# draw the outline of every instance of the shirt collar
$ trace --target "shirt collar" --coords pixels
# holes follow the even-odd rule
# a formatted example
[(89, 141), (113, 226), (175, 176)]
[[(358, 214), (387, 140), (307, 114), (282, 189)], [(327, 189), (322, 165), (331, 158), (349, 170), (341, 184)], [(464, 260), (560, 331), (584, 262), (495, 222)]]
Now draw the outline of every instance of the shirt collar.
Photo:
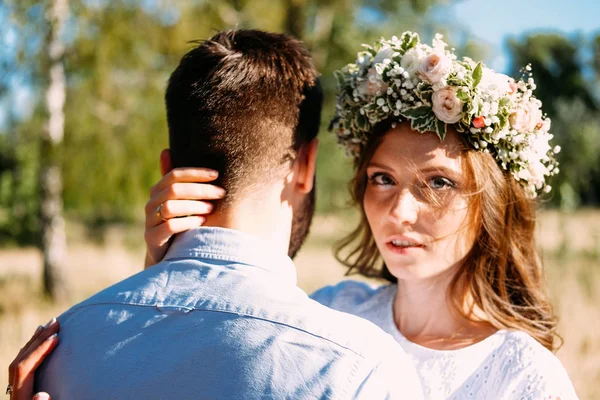
[(256, 267), (283, 276), (285, 280), (290, 280), (295, 285), (297, 281), (295, 265), (288, 255), (281, 253), (276, 253), (268, 241), (236, 230), (216, 227), (201, 227), (191, 229), (176, 236), (164, 259), (166, 261), (177, 258), (192, 258), (211, 259), (244, 264)]

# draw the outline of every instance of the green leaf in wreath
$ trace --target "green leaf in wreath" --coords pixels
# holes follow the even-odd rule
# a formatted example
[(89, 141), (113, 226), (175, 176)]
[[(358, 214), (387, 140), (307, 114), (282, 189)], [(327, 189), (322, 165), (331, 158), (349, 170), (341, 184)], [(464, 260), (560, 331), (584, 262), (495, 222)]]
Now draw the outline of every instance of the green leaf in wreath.
[(473, 72), (473, 88), (477, 87), (477, 85), (481, 82), (482, 76), (482, 64), (480, 61), (475, 68)]
[(447, 133), (447, 124), (440, 120), (436, 118), (435, 117), (436, 124), (435, 122), (436, 132), (441, 141), (443, 141), (444, 140)]
[(432, 111), (431, 107), (427, 106), (422, 106), (418, 107), (413, 107), (402, 110), (401, 113), (405, 118), (414, 119), (421, 118), (423, 117), (432, 115)]

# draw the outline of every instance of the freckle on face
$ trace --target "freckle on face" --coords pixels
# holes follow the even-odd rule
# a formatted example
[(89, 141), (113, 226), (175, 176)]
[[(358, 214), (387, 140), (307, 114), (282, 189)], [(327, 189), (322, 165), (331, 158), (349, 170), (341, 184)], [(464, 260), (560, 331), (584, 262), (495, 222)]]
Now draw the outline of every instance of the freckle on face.
[[(413, 131), (406, 125), (402, 124), (385, 135), (371, 160), (369, 171), (381, 171), (389, 175), (393, 183), (382, 188), (368, 183), (363, 204), (375, 241), (382, 256), (391, 273), (400, 279), (415, 279), (431, 277), (447, 270), (464, 258), (474, 243), (473, 234), (465, 226), (468, 219), (469, 208), (464, 197), (458, 194), (458, 190), (453, 188), (443, 192), (447, 199), (442, 206), (432, 204), (421, 197), (412, 195), (411, 189), (431, 176), (447, 174), (455, 181), (466, 181), (461, 159), (462, 145), (456, 133), (451, 131), (442, 143), (434, 133), (421, 134)], [(390, 251), (390, 238), (395, 236), (407, 237), (425, 245), (423, 251), (414, 251), (398, 252)]]

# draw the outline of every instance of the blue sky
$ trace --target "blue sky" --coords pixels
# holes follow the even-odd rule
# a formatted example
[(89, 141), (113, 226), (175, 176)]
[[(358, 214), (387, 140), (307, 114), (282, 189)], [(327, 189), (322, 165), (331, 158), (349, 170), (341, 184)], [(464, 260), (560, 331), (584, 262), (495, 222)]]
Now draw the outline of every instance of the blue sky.
[(493, 50), (488, 63), (491, 67), (499, 71), (505, 72), (508, 64), (505, 45), (507, 36), (520, 37), (525, 33), (534, 32), (559, 32), (571, 35), (579, 33), (590, 35), (595, 32), (600, 32), (600, 0), (462, 0), (448, 7), (448, 11), (453, 14), (446, 17), (451, 20), (456, 20), (467, 28), (475, 38), (479, 39), (489, 44)]

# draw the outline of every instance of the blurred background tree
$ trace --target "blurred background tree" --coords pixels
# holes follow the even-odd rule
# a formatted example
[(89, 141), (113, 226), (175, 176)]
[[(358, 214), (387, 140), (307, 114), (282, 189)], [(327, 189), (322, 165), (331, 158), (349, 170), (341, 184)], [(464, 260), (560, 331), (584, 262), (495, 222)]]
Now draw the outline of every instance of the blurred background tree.
[[(319, 2), (306, 0), (273, 1), (269, 0), (206, 2), (72, 0), (64, 38), (67, 47), (65, 58), (67, 85), (65, 136), (60, 154), (63, 166), (65, 211), (69, 217), (80, 220), (91, 226), (101, 226), (109, 222), (138, 220), (150, 186), (158, 179), (158, 154), (167, 144), (163, 94), (167, 78), (194, 39), (210, 37), (215, 31), (236, 27), (288, 32), (305, 40), (313, 52), (326, 88), (327, 105), (324, 121), (325, 126), (333, 107), (335, 86), (332, 71), (352, 59), (360, 43), (396, 31), (398, 26), (418, 30), (426, 25), (426, 10), (437, 2), (431, 0), (371, 1), (332, 0)], [(15, 51), (3, 53), (0, 100), (7, 108), (10, 118), (2, 127), (0, 161), (2, 180), (3, 239), (24, 243), (36, 243), (39, 226), (39, 200), (34, 179), (39, 168), (39, 151), (38, 138), (44, 123), (44, 89), (47, 82), (42, 70), (48, 27), (45, 17), (47, 2), (11, 0), (0, 4), (0, 13), (4, 14), (3, 38), (10, 38), (9, 47)], [(319, 209), (328, 211), (345, 200), (345, 177), (350, 175), (341, 151), (336, 151), (333, 136), (323, 135), (321, 169), (330, 173), (321, 174)], [(19, 103), (10, 98), (23, 86), (29, 95), (28, 110), (18, 109)]]

